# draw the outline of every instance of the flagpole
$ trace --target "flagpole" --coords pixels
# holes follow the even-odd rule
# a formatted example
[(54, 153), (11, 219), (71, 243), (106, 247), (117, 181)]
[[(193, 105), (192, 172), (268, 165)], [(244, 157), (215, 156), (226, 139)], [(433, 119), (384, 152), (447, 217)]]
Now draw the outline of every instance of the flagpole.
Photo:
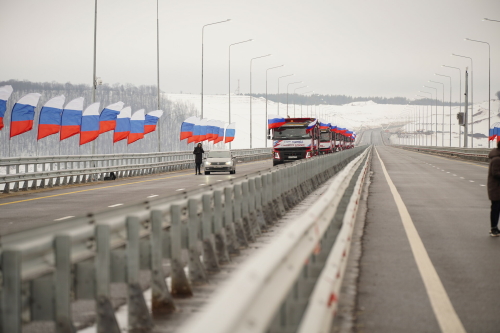
[[(160, 85), (159, 66), (159, 30), (158, 5), (158, 0), (157, 1), (157, 109), (160, 110)], [(161, 140), (160, 121), (158, 121), (157, 129), (158, 133), (158, 152), (161, 152)]]
[[(94, 44), (93, 65), (93, 78), (92, 99), (92, 103), (95, 103), (95, 95), (97, 82), (96, 73), (96, 40), (97, 20), (97, 0), (95, 0), (95, 9), (94, 30)], [(92, 141), (92, 155), (96, 154), (95, 153), (95, 141), (96, 140)], [(95, 164), (94, 162), (94, 166), (95, 168)]]

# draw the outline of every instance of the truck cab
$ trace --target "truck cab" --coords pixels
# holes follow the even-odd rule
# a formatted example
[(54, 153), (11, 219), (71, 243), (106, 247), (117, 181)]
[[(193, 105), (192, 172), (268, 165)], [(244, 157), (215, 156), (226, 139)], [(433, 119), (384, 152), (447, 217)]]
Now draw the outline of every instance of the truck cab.
[(320, 132), (320, 154), (326, 154), (333, 153), (334, 151), (334, 142), (333, 137), (335, 133), (331, 132), (331, 130), (329, 129), (321, 129)]
[(320, 140), (320, 131), (317, 119), (313, 118), (286, 118), (283, 125), (279, 127), (270, 129), (273, 142), (273, 165), (294, 161), (300, 159), (309, 158), (319, 154)]

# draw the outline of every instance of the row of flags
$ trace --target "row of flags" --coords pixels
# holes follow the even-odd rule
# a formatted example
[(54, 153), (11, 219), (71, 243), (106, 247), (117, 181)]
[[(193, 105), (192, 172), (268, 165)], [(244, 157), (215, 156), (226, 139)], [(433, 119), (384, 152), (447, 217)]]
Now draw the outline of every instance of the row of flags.
[[(339, 127), (325, 122), (319, 121), (319, 125), (320, 129), (329, 129), (333, 132), (341, 134), (345, 136), (355, 138), (356, 134), (352, 131), (347, 130), (349, 129)], [(284, 125), (286, 121), (284, 117), (277, 115), (268, 115), (268, 129), (278, 128)], [(311, 131), (318, 123), (318, 119), (314, 119), (316, 120), (310, 122), (307, 127), (306, 132)]]
[[(80, 97), (72, 100), (65, 105), (65, 95), (59, 95), (47, 101), (40, 111), (39, 118), (37, 141), (53, 134), (59, 134), (61, 141), (80, 133), (80, 146), (96, 139), (100, 134), (114, 130), (113, 143), (126, 139), (128, 144), (132, 143), (143, 138), (145, 134), (155, 131), (159, 118), (163, 115), (163, 110), (156, 110), (145, 114), (144, 108), (133, 113), (130, 107), (125, 107), (122, 101), (108, 105), (100, 112), (100, 102), (94, 103), (83, 110), (84, 98)], [(32, 130), (35, 113), (41, 94), (37, 93), (31, 93), (22, 97), (13, 107), (11, 113), (10, 138)], [(0, 87), (0, 131), (4, 126), (3, 120), (6, 110), (7, 102), (13, 90), (11, 85)]]
[(213, 141), (214, 144), (223, 141), (226, 143), (232, 142), (235, 137), (235, 123), (231, 123), (225, 129), (224, 122), (216, 120), (201, 119), (197, 117), (190, 117), (181, 124), (180, 137), (180, 141), (187, 139), (187, 143), (207, 141)]

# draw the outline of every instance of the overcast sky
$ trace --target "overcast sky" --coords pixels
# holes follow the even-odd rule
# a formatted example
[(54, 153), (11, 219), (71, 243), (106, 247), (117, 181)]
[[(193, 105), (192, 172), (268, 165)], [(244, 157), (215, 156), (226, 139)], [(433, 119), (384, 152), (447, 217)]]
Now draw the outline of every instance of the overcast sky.
[[(284, 68), (269, 71), (269, 93), (276, 93), (278, 76), (294, 73), (295, 77), (282, 79), (281, 92), (285, 92), (287, 82), (303, 81), (310, 89), (323, 94), (344, 94), (356, 96), (403, 96), (412, 98), (428, 80), (448, 82), (447, 78), (435, 77), (435, 72), (453, 76), (454, 99), (458, 99), (458, 71), (442, 68), (442, 64), (464, 68), (469, 64), (468, 60), (449, 56), (454, 53), (472, 57), (474, 61), (475, 102), (486, 100), (488, 79), (487, 45), (463, 41), (465, 37), (487, 41), (491, 43), (492, 95), (500, 89), (500, 23), (480, 21), (485, 17), (500, 20), (500, 0), (369, 0), (246, 0), (193, 0), (171, 1), (159, 0), (160, 38), (160, 87), (167, 93), (201, 93), (201, 33), (203, 24), (230, 19), (228, 23), (210, 26), (205, 29), (205, 94), (226, 94), (228, 90), (228, 45), (251, 38), (254, 42), (233, 46), (231, 60), (231, 91), (235, 91), (239, 78), (241, 93), (249, 92), (250, 58), (272, 53), (272, 57), (255, 60), (253, 64), (253, 92), (265, 92), (265, 69), (283, 64)], [(94, 13), (94, 0), (0, 0), (0, 81), (9, 79), (82, 83), (91, 84), (92, 77)], [(156, 84), (156, 0), (99, 0), (97, 30), (97, 75), (107, 83)], [(449, 90), (447, 82), (445, 100)]]

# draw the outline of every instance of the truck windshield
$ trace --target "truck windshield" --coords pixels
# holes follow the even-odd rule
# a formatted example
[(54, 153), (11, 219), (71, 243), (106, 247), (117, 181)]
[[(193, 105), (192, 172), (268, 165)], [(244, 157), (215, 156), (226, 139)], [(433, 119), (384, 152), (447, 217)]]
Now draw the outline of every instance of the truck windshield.
[(284, 128), (282, 127), (274, 131), (273, 138), (274, 140), (293, 139), (302, 139), (311, 138), (311, 132), (307, 133), (306, 132), (306, 128)]
[(320, 141), (323, 142), (329, 142), (330, 140), (330, 134), (328, 133), (321, 133), (320, 137)]
[(208, 158), (230, 158), (231, 156), (230, 151), (210, 151), (208, 155)]

